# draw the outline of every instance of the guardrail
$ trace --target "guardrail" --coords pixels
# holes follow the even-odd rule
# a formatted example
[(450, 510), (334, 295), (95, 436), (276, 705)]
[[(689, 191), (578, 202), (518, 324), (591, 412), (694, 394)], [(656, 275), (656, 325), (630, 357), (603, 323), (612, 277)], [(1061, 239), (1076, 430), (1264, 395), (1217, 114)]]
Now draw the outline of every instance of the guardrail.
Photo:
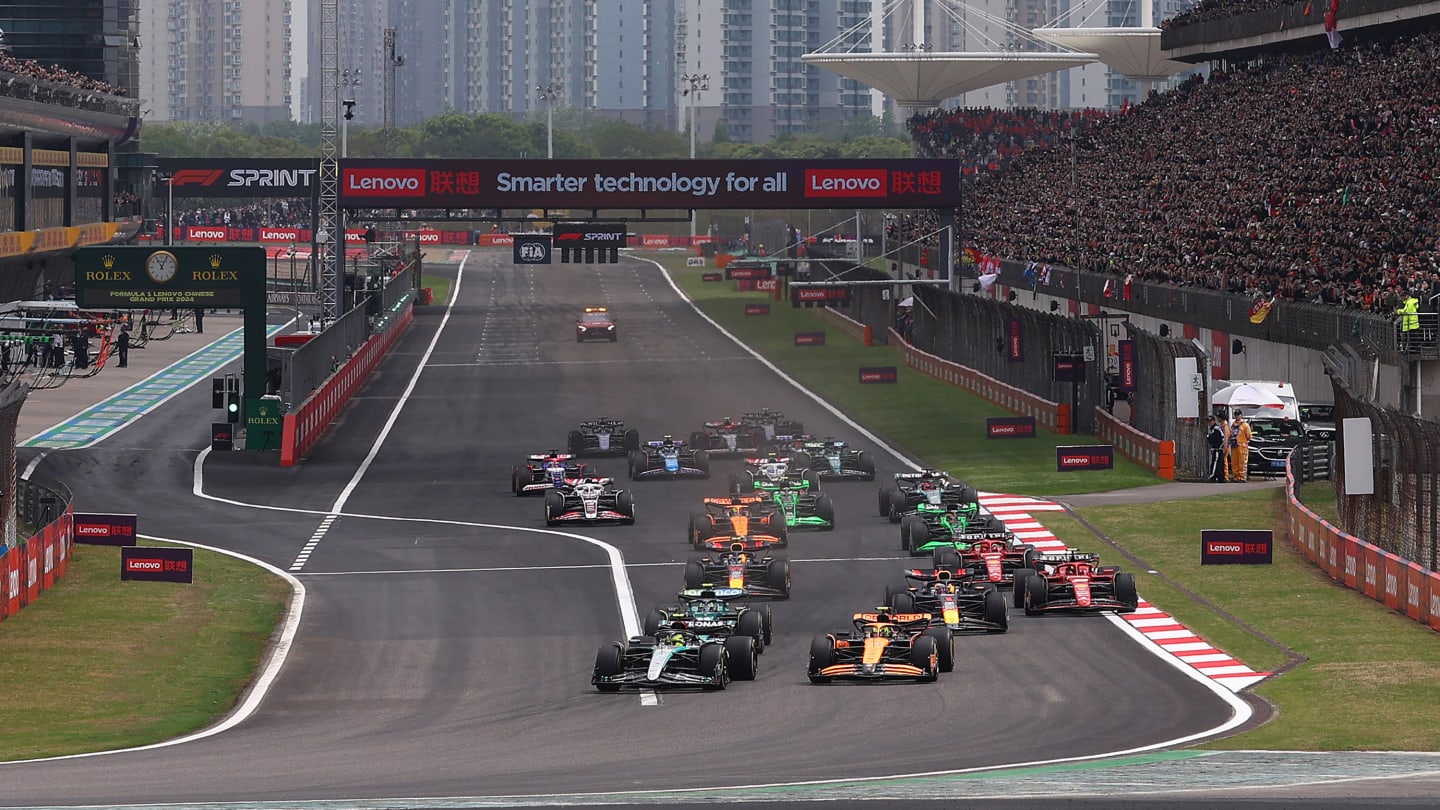
[(1103, 408), (1095, 408), (1097, 439), (1112, 445), (1119, 453), (1135, 463), (1149, 470), (1162, 479), (1175, 480), (1175, 442), (1171, 440), (1161, 440), (1149, 435), (1118, 419)]
[(847, 316), (829, 307), (823, 307), (816, 310), (822, 319), (835, 326), (843, 332), (866, 346), (873, 346), (873, 332), (871, 327)]
[(1336, 581), (1435, 630), (1440, 630), (1440, 574), (1433, 573), (1420, 564), (1405, 559), (1346, 533), (1322, 518), (1301, 503), (1296, 494), (1295, 455), (1287, 468), (1286, 487), (1289, 543)]
[(917, 349), (906, 342), (897, 331), (889, 329), (889, 342), (906, 365), (939, 380), (964, 389), (1017, 415), (1034, 417), (1037, 423), (1056, 433), (1071, 433), (1070, 406), (1046, 400), (1020, 388), (1006, 384), (978, 371)]
[(54, 516), (37, 533), (18, 545), (11, 547), (0, 546), (0, 621), (13, 616), (37, 599), (43, 591), (49, 589), (67, 572), (74, 545), (73, 505), (67, 493), (57, 493), (22, 479), (16, 482), (20, 489), (17, 493), (17, 511), (23, 515), (21, 504), (31, 504), (35, 510), (34, 514), (47, 517)]

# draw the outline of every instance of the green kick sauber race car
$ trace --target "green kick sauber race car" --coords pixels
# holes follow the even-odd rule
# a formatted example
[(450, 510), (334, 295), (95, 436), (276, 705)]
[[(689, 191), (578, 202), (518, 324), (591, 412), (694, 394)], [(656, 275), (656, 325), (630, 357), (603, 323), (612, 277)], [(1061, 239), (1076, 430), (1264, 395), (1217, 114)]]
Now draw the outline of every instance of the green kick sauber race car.
[(982, 540), (1007, 539), (1013, 537), (988, 516), (980, 513), (978, 500), (936, 505), (920, 503), (913, 512), (902, 517), (900, 528), (901, 547), (914, 556), (929, 554), (941, 549), (968, 550), (969, 546)]
[(812, 469), (795, 469), (788, 457), (772, 456), (746, 459), (746, 470), (731, 475), (732, 490), (740, 494), (757, 493), (766, 494), (779, 508), (788, 528), (812, 528), (824, 531), (834, 530), (835, 512), (833, 502), (829, 495), (820, 491), (819, 478)]

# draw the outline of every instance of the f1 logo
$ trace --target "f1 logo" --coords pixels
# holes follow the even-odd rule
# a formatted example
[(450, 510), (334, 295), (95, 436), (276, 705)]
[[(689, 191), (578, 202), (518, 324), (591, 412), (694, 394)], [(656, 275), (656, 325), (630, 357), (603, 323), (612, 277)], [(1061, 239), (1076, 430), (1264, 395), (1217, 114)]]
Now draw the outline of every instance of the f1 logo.
[(168, 185), (172, 187), (191, 185), (210, 186), (220, 179), (223, 174), (223, 169), (208, 170), (194, 169), (186, 169), (174, 172), (170, 177)]

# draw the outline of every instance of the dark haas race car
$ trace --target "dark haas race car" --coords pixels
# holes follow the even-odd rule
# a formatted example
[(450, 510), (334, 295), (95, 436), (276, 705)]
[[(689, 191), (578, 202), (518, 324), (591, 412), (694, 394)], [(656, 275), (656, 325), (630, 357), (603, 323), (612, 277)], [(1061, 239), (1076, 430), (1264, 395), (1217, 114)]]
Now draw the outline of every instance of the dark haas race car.
[(765, 434), (762, 428), (740, 421), (725, 417), (719, 420), (705, 422), (702, 430), (690, 433), (689, 441), (692, 447), (706, 450), (710, 455), (721, 456), (731, 456), (754, 455), (760, 453), (765, 441)]
[(573, 456), (554, 450), (548, 453), (530, 455), (523, 465), (512, 466), (512, 490), (516, 496), (524, 496), (558, 487), (563, 487), (590, 476), (592, 472), (586, 464), (575, 460)]
[(1016, 573), (1024, 569), (1036, 569), (1039, 553), (1032, 545), (1015, 543), (1013, 533), (1006, 531), (957, 535), (954, 544), (936, 549), (931, 553), (935, 568), (949, 570), (1000, 587), (1013, 586)]
[(828, 683), (838, 678), (865, 680), (906, 679), (928, 682), (937, 680), (940, 669), (940, 636), (944, 635), (948, 646), (951, 636), (950, 631), (943, 627), (931, 628), (932, 616), (928, 613), (901, 613), (882, 608), (875, 612), (859, 613), (853, 615), (853, 630), (844, 630), (813, 638), (806, 675), (815, 683)]
[(763, 495), (704, 498), (705, 512), (692, 514), (689, 521), (688, 540), (694, 548), (721, 551), (729, 548), (735, 537), (753, 538), (747, 544), (768, 547), (782, 547), (788, 544), (787, 528), (778, 511)]
[(787, 487), (805, 488), (816, 492), (820, 491), (820, 480), (817, 474), (805, 466), (809, 458), (798, 458), (771, 453), (764, 456), (746, 457), (744, 469), (730, 475), (729, 480), (731, 491), (742, 495), (758, 491), (772, 491)]
[(640, 439), (638, 431), (634, 429), (626, 429), (623, 421), (601, 417), (594, 420), (582, 422), (578, 430), (569, 431), (568, 448), (571, 455), (580, 456), (626, 454), (640, 447)]
[(930, 553), (946, 548), (967, 546), (973, 542), (985, 539), (1007, 539), (1013, 537), (997, 519), (981, 512), (977, 501), (966, 501), (957, 499), (935, 506), (923, 502), (913, 512), (903, 516), (900, 525), (900, 545), (913, 556)]
[(765, 441), (773, 442), (777, 436), (786, 435), (796, 435), (805, 433), (803, 425), (800, 421), (786, 418), (782, 412), (764, 408), (760, 411), (742, 414), (741, 421), (747, 425), (757, 428), (763, 432)]
[(750, 596), (766, 596), (788, 600), (791, 587), (791, 569), (789, 560), (765, 553), (771, 546), (761, 539), (753, 537), (734, 537), (728, 549), (715, 554), (692, 558), (686, 563), (685, 574), (685, 588), (697, 588), (709, 586), (743, 588)]
[(544, 513), (546, 524), (552, 526), (570, 523), (583, 523), (587, 524), (616, 522), (629, 525), (635, 523), (635, 506), (633, 496), (629, 491), (616, 489), (612, 478), (586, 478), (567, 485), (546, 491), (544, 498)]
[(706, 451), (686, 446), (683, 441), (678, 441), (667, 435), (662, 440), (648, 442), (629, 454), (629, 475), (632, 480), (656, 478), (681, 478), (685, 477), (708, 478), (710, 474), (710, 466)]
[(1118, 566), (1100, 566), (1097, 554), (1071, 551), (1039, 555), (1037, 559), (1038, 569), (1022, 569), (1016, 572), (1014, 583), (1015, 607), (1023, 607), (1027, 616), (1040, 615), (1048, 611), (1089, 611), (1112, 610), (1128, 614), (1138, 609), (1138, 597), (1134, 575), (1121, 572)]
[(936, 470), (927, 470), (922, 472), (894, 474), (894, 485), (880, 488), (879, 493), (879, 514), (894, 523), (899, 523), (904, 515), (914, 512), (921, 503), (937, 508), (948, 502), (978, 501), (973, 489), (950, 477), (948, 473)]
[(866, 451), (852, 448), (844, 441), (828, 438), (821, 440), (809, 440), (801, 442), (792, 452), (796, 455), (803, 453), (806, 460), (805, 466), (812, 470), (821, 481), (840, 480), (853, 480), (874, 481), (876, 473), (875, 462)]
[[(885, 589), (885, 601), (897, 612), (929, 612), (932, 616), (932, 626), (943, 626), (953, 632), (978, 631), (989, 633), (1004, 633), (1008, 628), (1008, 610), (1005, 598), (993, 585), (983, 580), (942, 568), (931, 570), (912, 569), (905, 572), (907, 586), (901, 590)], [(954, 659), (947, 660), (947, 650), (941, 645), (941, 671), (949, 671)]]
[(696, 687), (708, 690), (724, 690), (731, 678), (746, 680), (754, 678), (757, 655), (753, 637), (737, 634), (721, 639), (708, 639), (685, 626), (685, 622), (673, 622), (669, 627), (661, 628), (657, 634), (632, 637), (626, 642), (614, 642), (600, 647), (592, 676), (592, 684), (601, 692), (615, 692), (626, 687), (657, 688)]
[(678, 593), (678, 603), (658, 607), (647, 614), (643, 621), (642, 631), (645, 635), (656, 636), (661, 630), (677, 621), (685, 622), (687, 627), (705, 640), (721, 640), (733, 634), (752, 637), (757, 654), (763, 652), (772, 639), (772, 613), (768, 605), (757, 608), (744, 603), (749, 595), (743, 588), (717, 588), (686, 589)]

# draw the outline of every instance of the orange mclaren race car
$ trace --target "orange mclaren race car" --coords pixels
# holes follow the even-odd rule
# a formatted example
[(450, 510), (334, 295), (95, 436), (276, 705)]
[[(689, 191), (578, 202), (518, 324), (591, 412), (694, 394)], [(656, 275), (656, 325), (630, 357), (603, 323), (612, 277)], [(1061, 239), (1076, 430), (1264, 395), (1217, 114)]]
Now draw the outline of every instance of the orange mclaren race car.
[(777, 511), (764, 495), (704, 498), (705, 512), (692, 514), (689, 521), (688, 540), (694, 548), (721, 551), (729, 548), (735, 537), (753, 538), (747, 545), (762, 547), (785, 547), (788, 543), (787, 528)]
[(753, 536), (733, 537), (727, 549), (716, 554), (693, 558), (687, 562), (685, 570), (685, 588), (698, 588), (708, 584), (719, 587), (742, 588), (751, 596), (768, 596), (779, 599), (788, 599), (791, 586), (791, 571), (789, 559), (765, 554), (763, 550), (771, 546), (764, 539)]
[[(875, 612), (858, 613), (853, 616), (854, 629), (815, 637), (811, 646), (807, 675), (813, 683), (828, 683), (837, 678), (863, 680), (906, 679), (928, 682), (937, 680), (940, 669), (940, 653), (937, 639), (931, 632), (932, 615), (928, 613), (897, 613), (881, 608)], [(935, 629), (948, 634), (944, 627)]]

